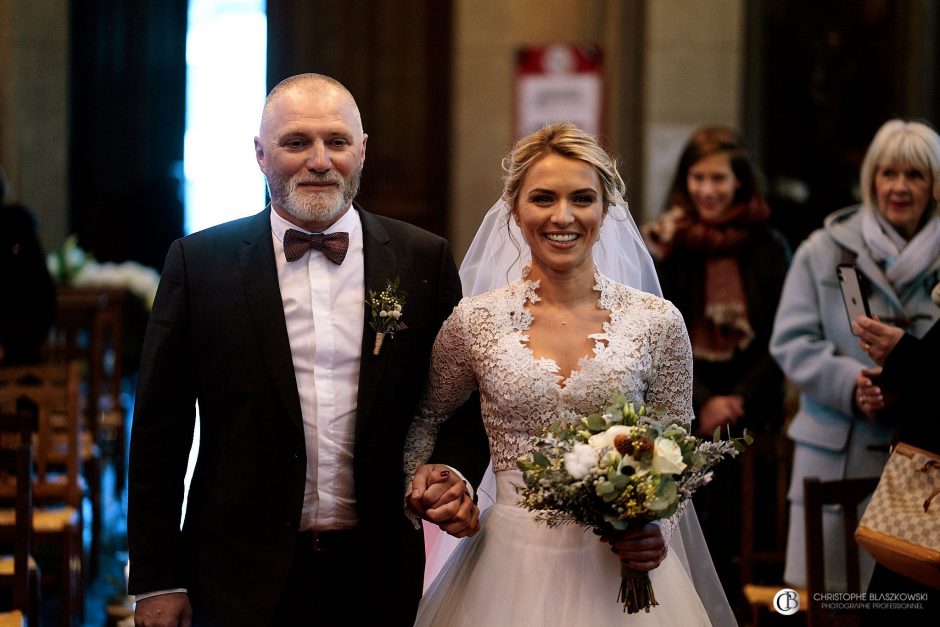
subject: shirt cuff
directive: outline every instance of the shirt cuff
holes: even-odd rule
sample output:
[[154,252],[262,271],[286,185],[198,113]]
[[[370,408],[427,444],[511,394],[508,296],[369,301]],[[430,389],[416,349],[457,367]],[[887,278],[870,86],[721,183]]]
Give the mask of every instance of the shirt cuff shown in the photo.
[[162,590],[140,594],[135,595],[135,601],[140,601],[149,598],[166,594],[177,593],[181,593],[188,594],[188,590],[185,588],[177,588],[171,589]]
[[475,492],[473,488],[460,471],[448,465],[444,465],[457,475],[459,479],[463,481],[465,485],[465,489],[471,499],[475,501]]

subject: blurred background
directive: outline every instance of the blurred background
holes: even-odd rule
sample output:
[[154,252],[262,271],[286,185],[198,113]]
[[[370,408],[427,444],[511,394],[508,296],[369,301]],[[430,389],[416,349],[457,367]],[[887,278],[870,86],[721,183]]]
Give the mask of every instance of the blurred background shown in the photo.
[[[301,72],[325,73],[343,82],[358,101],[370,145],[359,200],[368,210],[417,224],[451,239],[459,263],[483,215],[501,193],[501,160],[539,104],[531,99],[531,76],[587,76],[593,109],[587,115],[607,148],[619,158],[632,211],[641,225],[661,214],[678,152],[693,130],[708,123],[741,128],[764,174],[773,223],[795,247],[828,213],[859,200],[857,172],[873,132],[891,116],[940,121],[940,4],[927,0],[412,0],[0,0],[0,163],[9,180],[6,202],[28,206],[37,218],[42,246],[47,252],[61,249],[68,238],[100,262],[134,262],[160,270],[169,242],[187,233],[261,210],[266,202],[263,180],[254,161],[252,141],[266,92],[283,78]],[[84,583],[93,594],[86,603],[86,624],[105,624],[104,603],[121,592],[124,452],[104,475],[106,516],[101,569]],[[124,396],[117,402],[130,415],[137,356],[132,345],[117,370]],[[585,88],[583,81],[555,83],[554,96]],[[123,343],[140,341],[132,320]]]
[[[70,232],[100,260],[134,259],[159,269],[169,242],[187,231],[260,209],[264,203],[262,182],[253,164],[252,141],[265,92],[285,76],[304,71],[327,73],[347,85],[359,102],[370,144],[360,200],[367,209],[413,222],[449,237],[461,257],[482,216],[500,191],[500,160],[513,142],[519,50],[552,44],[574,44],[594,50],[599,58],[602,106],[599,129],[607,147],[619,156],[638,223],[659,214],[675,157],[692,129],[710,122],[741,127],[765,172],[777,223],[795,242],[820,223],[821,216],[852,201],[859,161],[875,129],[890,116],[938,119],[938,6],[927,0],[816,2],[809,0],[451,0],[322,2],[315,0],[0,0],[0,162],[12,183],[8,199],[30,206],[38,217],[46,250],[58,248]],[[194,217],[200,202],[210,205],[213,218]],[[236,195],[226,189],[242,180],[252,185]]]

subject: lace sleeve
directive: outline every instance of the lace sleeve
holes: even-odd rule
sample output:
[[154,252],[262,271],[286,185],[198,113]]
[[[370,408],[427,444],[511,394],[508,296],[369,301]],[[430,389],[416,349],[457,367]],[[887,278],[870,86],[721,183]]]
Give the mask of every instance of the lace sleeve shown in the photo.
[[650,331],[652,335],[653,375],[648,384],[645,398],[646,406],[660,408],[668,415],[676,417],[688,423],[694,419],[692,400],[693,389],[692,374],[692,350],[686,327],[679,311],[668,302],[662,316],[654,317]]
[[[680,312],[669,302],[667,308],[653,329],[654,378],[649,383],[646,395],[646,404],[651,407],[662,408],[668,415],[677,417],[689,423],[694,419],[692,400],[693,391],[692,378],[692,349],[686,328]],[[660,526],[664,540],[668,543],[686,509],[684,503],[672,517],[655,522]]]
[[664,541],[668,544],[673,534],[678,527],[681,517],[686,513],[686,504],[684,501],[678,508],[675,514],[668,518],[655,521],[653,522],[660,527]]
[[406,493],[410,490],[411,480],[419,466],[427,461],[433,450],[439,428],[452,412],[461,406],[478,386],[472,367],[469,348],[470,338],[467,332],[466,309],[459,304],[440,329],[433,347],[426,391],[417,415],[410,428],[406,438],[404,452],[405,487]]

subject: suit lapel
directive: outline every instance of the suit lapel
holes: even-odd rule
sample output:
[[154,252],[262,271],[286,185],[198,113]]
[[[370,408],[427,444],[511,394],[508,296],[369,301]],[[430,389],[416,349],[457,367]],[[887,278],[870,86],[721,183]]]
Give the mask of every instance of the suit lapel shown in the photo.
[[270,225],[269,209],[253,217],[239,250],[239,259],[247,304],[252,322],[268,372],[289,417],[302,434],[303,424],[300,405],[276,268]]
[[[387,280],[397,275],[397,258],[390,245],[390,239],[386,231],[376,217],[356,206],[360,213],[363,231],[364,279],[365,292],[363,298],[365,299],[370,290],[378,292],[384,290]],[[367,306],[364,311],[364,328],[362,345],[357,404],[356,437],[358,437],[366,426],[366,417],[371,414],[385,365],[383,355],[373,355],[375,332],[370,325],[370,310]]]

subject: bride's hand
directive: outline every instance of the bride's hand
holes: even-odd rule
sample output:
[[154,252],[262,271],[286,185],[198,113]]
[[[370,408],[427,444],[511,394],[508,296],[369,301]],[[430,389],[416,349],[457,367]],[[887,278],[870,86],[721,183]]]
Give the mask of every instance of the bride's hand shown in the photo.
[[648,572],[658,567],[666,557],[667,547],[659,525],[650,523],[641,528],[629,530],[614,538],[605,538],[605,541],[612,543],[612,551],[618,554],[623,564],[633,570],[640,572]]

